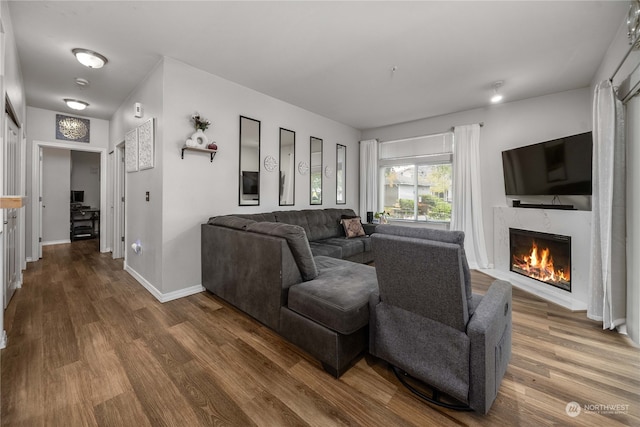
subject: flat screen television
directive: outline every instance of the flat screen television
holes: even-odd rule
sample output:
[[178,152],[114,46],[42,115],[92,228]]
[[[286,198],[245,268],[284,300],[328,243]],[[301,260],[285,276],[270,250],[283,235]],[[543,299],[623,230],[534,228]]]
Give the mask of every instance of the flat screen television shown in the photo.
[[506,195],[510,196],[559,195],[592,195],[592,153],[593,149],[592,132],[587,132],[504,151],[502,152],[503,168]]
[[70,201],[72,203],[83,203],[84,201],[84,191],[71,190]]
[[243,195],[259,195],[259,172],[246,171],[242,171],[242,191]]

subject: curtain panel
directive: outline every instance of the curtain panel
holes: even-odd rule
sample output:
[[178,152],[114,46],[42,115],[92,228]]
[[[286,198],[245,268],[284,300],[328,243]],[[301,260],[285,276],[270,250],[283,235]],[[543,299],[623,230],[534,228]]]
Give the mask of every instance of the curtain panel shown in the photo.
[[377,139],[360,141],[360,195],[359,212],[362,219],[366,221],[366,212],[378,212],[378,143]]
[[469,264],[471,268],[488,268],[488,258],[486,248],[483,220],[480,163],[480,124],[456,126],[454,130],[453,183],[453,195],[451,229],[465,232],[465,250]]
[[625,138],[624,107],[615,95],[612,82],[607,80],[599,83],[595,88],[593,111],[593,176],[591,246],[591,267],[588,291],[589,298],[587,312],[589,318],[603,322],[603,329],[612,329],[626,323],[626,233]]

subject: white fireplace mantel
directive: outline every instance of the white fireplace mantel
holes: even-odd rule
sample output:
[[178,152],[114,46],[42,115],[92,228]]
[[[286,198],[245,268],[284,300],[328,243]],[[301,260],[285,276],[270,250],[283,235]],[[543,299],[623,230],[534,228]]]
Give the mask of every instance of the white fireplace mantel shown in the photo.
[[[590,269],[591,211],[540,209],[526,208],[494,207],[494,269],[483,271],[491,276],[508,281],[514,286],[536,295],[544,299],[574,311],[587,310],[588,281]],[[572,290],[569,292],[510,271],[509,266],[510,261],[509,246],[509,228],[514,228],[570,236],[572,241],[571,272],[571,280]]]

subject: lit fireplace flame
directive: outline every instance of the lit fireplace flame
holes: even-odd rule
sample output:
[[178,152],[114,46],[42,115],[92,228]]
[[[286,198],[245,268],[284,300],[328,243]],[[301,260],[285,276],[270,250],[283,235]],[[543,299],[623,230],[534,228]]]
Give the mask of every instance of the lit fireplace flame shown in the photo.
[[545,248],[540,250],[535,242],[533,242],[531,250],[529,254],[520,256],[514,254],[513,266],[519,270],[524,274],[541,281],[558,283],[561,282],[570,282],[570,272],[566,272],[561,269],[554,269],[553,259],[548,248]]

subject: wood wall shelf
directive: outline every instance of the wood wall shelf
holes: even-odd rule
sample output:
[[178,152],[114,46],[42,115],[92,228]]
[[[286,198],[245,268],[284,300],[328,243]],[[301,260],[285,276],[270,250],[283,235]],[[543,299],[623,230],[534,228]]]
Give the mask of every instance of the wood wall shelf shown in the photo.
[[181,150],[181,158],[184,159],[184,154],[185,150],[198,152],[209,153],[210,155],[210,161],[213,162],[213,160],[217,152],[217,150],[213,150],[201,148],[193,147],[183,146]]
[[26,202],[26,197],[22,196],[0,196],[0,209],[7,209],[20,208],[24,206]]

